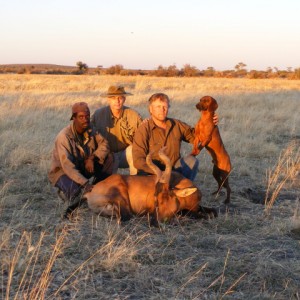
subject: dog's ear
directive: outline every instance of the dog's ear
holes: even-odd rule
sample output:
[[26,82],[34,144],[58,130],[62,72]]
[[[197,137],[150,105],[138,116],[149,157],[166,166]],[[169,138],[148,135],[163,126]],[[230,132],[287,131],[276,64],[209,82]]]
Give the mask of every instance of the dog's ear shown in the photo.
[[218,105],[217,101],[213,98],[211,96],[211,100],[210,111],[216,111],[218,107]]

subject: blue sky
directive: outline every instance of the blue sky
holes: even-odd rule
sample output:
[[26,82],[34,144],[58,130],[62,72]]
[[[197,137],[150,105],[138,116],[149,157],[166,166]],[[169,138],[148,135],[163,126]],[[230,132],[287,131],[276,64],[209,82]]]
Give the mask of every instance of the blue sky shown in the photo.
[[0,0],[0,64],[27,63],[49,63],[75,66],[77,61],[82,61],[92,67],[99,65],[106,67],[121,63],[125,68],[146,69],[155,69],[159,65],[168,66],[174,64],[179,68],[188,63],[200,69],[212,67],[218,70],[233,69],[238,62],[246,63],[248,70],[254,69],[263,70],[269,67],[277,67],[281,69],[300,67],[300,0],[226,0],[187,0],[183,1],[171,0],[146,0],[105,0]]

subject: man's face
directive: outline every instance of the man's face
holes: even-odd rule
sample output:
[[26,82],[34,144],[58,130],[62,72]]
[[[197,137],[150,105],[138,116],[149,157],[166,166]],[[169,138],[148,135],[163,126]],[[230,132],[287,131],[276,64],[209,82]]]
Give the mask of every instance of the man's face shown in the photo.
[[114,97],[109,97],[108,100],[109,100],[109,104],[112,110],[121,110],[126,99],[126,97],[124,96],[112,96]]
[[74,118],[73,116],[73,120],[76,130],[80,133],[84,131],[88,128],[89,128],[90,124],[90,113],[86,112],[78,112]]
[[167,118],[169,106],[168,102],[164,101],[159,100],[161,99],[157,99],[150,104],[149,109],[151,115],[154,120],[163,121]]

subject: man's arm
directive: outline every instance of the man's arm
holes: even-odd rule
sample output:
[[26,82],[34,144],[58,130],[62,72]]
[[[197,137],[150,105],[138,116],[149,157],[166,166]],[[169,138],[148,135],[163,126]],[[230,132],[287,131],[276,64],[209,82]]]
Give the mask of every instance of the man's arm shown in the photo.
[[187,142],[188,143],[193,143],[195,138],[195,133],[194,128],[193,128],[187,124],[181,121],[179,121],[178,124],[180,126],[180,130],[182,133],[182,137],[183,141]]
[[147,128],[147,124],[144,124],[140,125],[136,132],[134,136],[132,149],[133,161],[134,165],[138,170],[143,171],[147,173],[153,174],[153,172],[148,166],[146,162],[146,157],[149,152],[149,147],[148,143],[149,139],[149,134]]
[[99,133],[95,133],[95,137],[97,145],[95,146],[97,146],[93,154],[95,156],[99,159],[99,163],[102,164],[103,164],[105,159],[110,151],[109,145],[106,139]]
[[62,135],[58,135],[56,142],[56,148],[59,160],[62,168],[65,174],[71,179],[77,183],[83,186],[84,185],[88,182],[88,179],[82,175],[76,167],[73,161],[75,159],[72,155],[69,143],[66,136]]

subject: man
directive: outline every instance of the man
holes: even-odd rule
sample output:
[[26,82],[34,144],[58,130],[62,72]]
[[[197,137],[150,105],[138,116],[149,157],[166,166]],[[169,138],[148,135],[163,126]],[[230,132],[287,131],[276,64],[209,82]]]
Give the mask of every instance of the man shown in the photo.
[[126,96],[131,96],[132,94],[126,92],[123,86],[110,86],[107,93],[101,95],[101,97],[107,97],[108,102],[108,106],[96,110],[92,118],[92,125],[108,142],[110,149],[113,153],[114,157],[114,164],[113,173],[117,172],[118,168],[129,168],[130,174],[135,175],[137,171],[133,164],[132,155],[132,147],[133,137],[137,128],[142,122],[141,116],[131,108],[124,106],[126,100]]
[[90,111],[86,102],[77,102],[72,107],[71,124],[60,131],[56,138],[52,156],[52,161],[50,170],[48,174],[48,178],[53,185],[58,188],[60,197],[72,203],[77,196],[81,196],[81,192],[85,193],[91,190],[93,186],[89,183],[89,178],[94,177],[93,183],[100,181],[112,174],[113,158],[109,150],[108,142],[99,134],[94,132],[90,127]]
[[[158,152],[162,147],[166,146],[165,152],[170,159],[174,170],[179,172],[188,179],[193,180],[197,174],[199,162],[196,157],[189,155],[185,157],[181,157],[180,152],[181,142],[193,143],[194,139],[194,129],[182,121],[176,119],[168,118],[168,112],[170,104],[169,98],[166,94],[160,93],[156,93],[151,96],[149,100],[149,110],[151,117],[149,121],[142,124],[135,133],[133,144],[133,157],[134,165],[138,170],[138,174],[145,174],[146,173],[153,174],[153,172],[148,166],[146,162],[146,157],[148,153],[152,152],[153,161],[159,168],[163,170],[164,166],[159,157]],[[213,122],[218,123],[218,117],[216,115]]]

